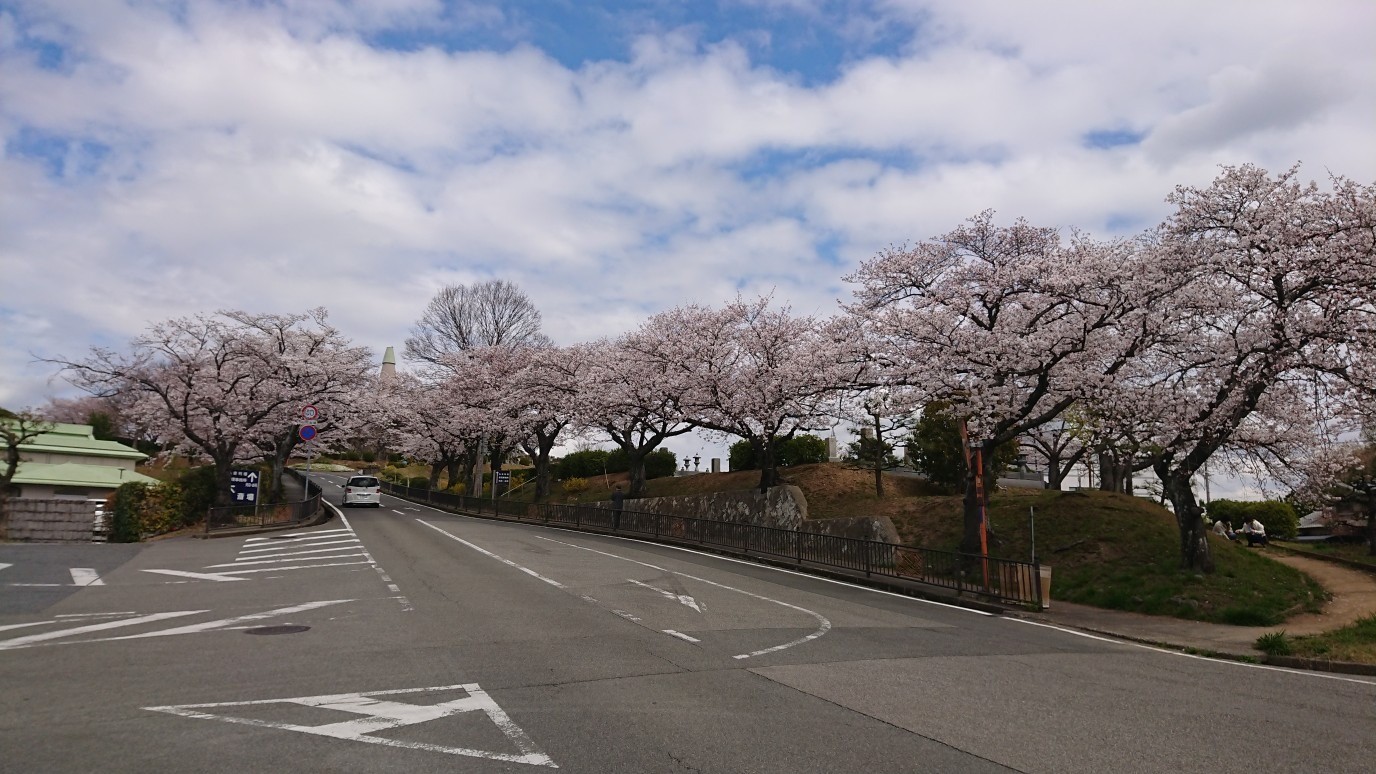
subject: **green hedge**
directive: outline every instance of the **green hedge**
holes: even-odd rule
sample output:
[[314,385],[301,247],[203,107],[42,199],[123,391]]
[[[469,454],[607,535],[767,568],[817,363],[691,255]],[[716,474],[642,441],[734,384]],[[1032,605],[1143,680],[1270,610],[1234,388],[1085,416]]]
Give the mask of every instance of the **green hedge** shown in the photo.
[[1244,522],[1255,517],[1265,526],[1267,536],[1282,538],[1294,538],[1298,530],[1298,515],[1290,504],[1280,501],[1238,501],[1222,499],[1210,502],[1207,507],[1207,515],[1212,520],[1226,520],[1235,530],[1240,528]]
[[[776,447],[776,463],[778,467],[826,462],[829,458],[827,441],[817,436],[809,434],[802,434],[781,442]],[[733,444],[729,450],[729,465],[731,471],[754,470],[758,468],[754,450],[749,441],[742,440]]]
[[169,532],[195,523],[204,517],[207,509],[214,503],[216,487],[213,465],[189,470],[174,482],[165,482],[154,485],[132,482],[121,485],[111,497],[108,542],[138,542],[144,537]]

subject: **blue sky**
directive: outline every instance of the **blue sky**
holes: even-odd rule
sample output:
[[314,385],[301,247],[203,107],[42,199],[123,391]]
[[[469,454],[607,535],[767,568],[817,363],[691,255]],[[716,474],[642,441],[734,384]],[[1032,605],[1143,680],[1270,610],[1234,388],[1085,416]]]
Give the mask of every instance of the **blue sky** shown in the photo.
[[1306,175],[1376,180],[1376,42],[1376,3],[1352,0],[1300,4],[1282,0],[1008,3],[995,0],[721,0],[717,2],[441,2],[437,0],[3,0],[0,8],[0,405],[19,408],[69,390],[32,356],[77,355],[92,344],[126,341],[155,320],[217,308],[289,311],[325,304],[339,328],[375,350],[400,345],[427,300],[442,284],[502,278],[518,282],[543,310],[550,333],[562,344],[620,333],[665,307],[769,291],[801,312],[831,314],[850,291],[841,278],[885,244],[934,237],[980,211],[1104,235],[1136,232],[1161,220],[1174,185],[1207,183],[1221,164],[1254,163],[1275,170],[1300,162]]

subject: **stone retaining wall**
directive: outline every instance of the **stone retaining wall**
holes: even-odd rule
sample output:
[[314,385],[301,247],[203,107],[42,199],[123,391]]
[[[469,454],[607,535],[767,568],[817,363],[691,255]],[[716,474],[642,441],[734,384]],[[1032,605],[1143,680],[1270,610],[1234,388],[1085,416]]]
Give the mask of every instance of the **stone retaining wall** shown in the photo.
[[711,493],[700,495],[637,499],[624,503],[627,510],[732,523],[739,523],[844,537],[899,543],[896,529],[887,517],[857,517],[826,519],[809,519],[807,501],[801,489],[793,485],[780,485],[771,488],[767,494],[761,494],[758,489]]
[[9,498],[5,504],[7,519],[5,538],[12,541],[43,542],[92,542],[94,525],[97,513],[94,503],[83,500],[24,498]]

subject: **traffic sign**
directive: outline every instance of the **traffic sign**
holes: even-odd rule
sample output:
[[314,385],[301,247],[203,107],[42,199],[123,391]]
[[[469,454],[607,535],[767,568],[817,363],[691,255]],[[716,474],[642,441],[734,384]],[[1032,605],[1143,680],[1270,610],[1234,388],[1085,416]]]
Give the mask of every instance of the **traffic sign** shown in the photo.
[[312,425],[302,425],[299,429],[299,437],[304,441],[310,441],[317,437],[317,429]]
[[511,475],[509,471],[497,471],[495,475],[497,483],[504,484],[509,484]]
[[259,474],[257,470],[241,469],[232,469],[230,480],[230,488],[231,498],[237,503],[256,503],[259,489]]
[[319,418],[320,415],[318,409],[313,405],[307,404],[301,410],[301,417],[309,422],[314,421]]

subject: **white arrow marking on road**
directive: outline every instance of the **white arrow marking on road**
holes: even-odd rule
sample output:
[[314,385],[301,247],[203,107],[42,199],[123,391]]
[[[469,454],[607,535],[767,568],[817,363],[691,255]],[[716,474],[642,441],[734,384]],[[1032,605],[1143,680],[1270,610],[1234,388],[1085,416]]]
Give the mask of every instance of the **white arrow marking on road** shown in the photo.
[[4,625],[0,625],[0,631],[12,630],[13,629],[24,628],[41,625],[55,623],[55,621],[38,621],[38,622]]
[[661,630],[667,634],[691,643],[698,643],[700,640],[683,633],[673,630],[667,630]]
[[823,636],[833,627],[831,621],[815,611],[785,602],[679,571],[670,571],[656,565],[584,546],[569,543],[541,536],[535,536],[540,539],[633,563],[663,572],[672,572],[676,575],[725,589],[801,612],[813,617],[819,623],[819,628],[809,635],[772,647],[733,656],[734,659],[741,660],[779,651],[814,640]]
[[24,647],[38,642],[114,628],[134,625],[207,612],[203,610],[194,610],[159,613],[128,619],[94,624],[40,634],[0,641],[0,650],[14,649]]
[[226,582],[227,581],[242,581],[246,579],[227,574],[219,573],[200,573],[176,570],[160,569],[145,569],[141,571],[147,572],[202,580]]
[[[300,697],[282,699],[148,707],[143,709],[192,718],[287,730],[351,741],[451,754],[500,761],[558,768],[549,756],[540,751],[520,727],[476,683],[424,688]],[[482,750],[384,738],[369,735],[398,727],[414,725],[475,710],[484,713],[513,744],[519,753]],[[199,711],[204,709],[271,705],[288,704],[345,712],[360,716],[356,719],[311,726],[213,714]],[[429,705],[422,705],[377,699],[373,697],[461,690],[469,694],[461,699]]]
[[0,563],[0,570],[3,570],[14,565],[8,563]]
[[91,586],[104,585],[97,572],[92,568],[68,568],[75,586]]
[[668,599],[682,604],[698,612],[702,612],[695,600],[690,595],[684,594],[677,594],[634,579],[628,579],[628,581],[636,585],[655,591]]

